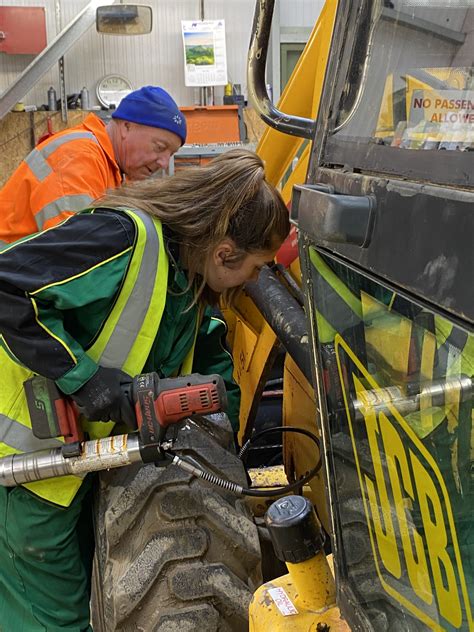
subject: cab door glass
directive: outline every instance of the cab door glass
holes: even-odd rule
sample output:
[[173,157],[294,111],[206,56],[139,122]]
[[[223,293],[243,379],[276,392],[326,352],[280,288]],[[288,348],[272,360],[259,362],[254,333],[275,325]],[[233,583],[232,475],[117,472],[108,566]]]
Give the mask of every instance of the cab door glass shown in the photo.
[[377,0],[363,4],[366,10],[367,36],[363,46],[359,39],[354,42],[348,74],[341,94],[338,114],[333,135],[339,139],[354,140],[403,149],[462,152],[474,149],[474,4],[473,0],[447,0],[434,2],[430,0]]
[[473,630],[474,549],[473,414],[474,336],[432,311],[313,248],[309,248],[310,274],[314,319],[313,326],[319,349],[327,410],[327,431],[331,468],[335,473],[332,490],[337,539],[343,562],[338,571],[341,580],[347,583],[376,630]]

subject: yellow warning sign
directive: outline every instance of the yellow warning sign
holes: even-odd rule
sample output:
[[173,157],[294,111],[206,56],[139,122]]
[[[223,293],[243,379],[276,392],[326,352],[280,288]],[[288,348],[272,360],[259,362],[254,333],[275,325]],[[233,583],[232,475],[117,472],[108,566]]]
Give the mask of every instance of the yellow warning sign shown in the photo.
[[411,97],[408,125],[408,130],[429,133],[432,139],[441,142],[451,142],[456,141],[464,143],[472,143],[474,139],[474,91],[464,90],[440,90],[436,91],[424,90],[413,90]]

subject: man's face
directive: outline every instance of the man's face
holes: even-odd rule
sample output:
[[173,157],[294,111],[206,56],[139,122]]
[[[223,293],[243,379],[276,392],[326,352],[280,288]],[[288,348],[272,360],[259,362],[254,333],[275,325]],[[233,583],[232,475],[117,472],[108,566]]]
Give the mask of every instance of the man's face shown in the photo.
[[160,169],[167,169],[170,158],[181,146],[181,139],[175,134],[167,130],[126,121],[120,121],[120,146],[118,150],[118,161],[122,170],[130,180],[142,180],[148,177]]

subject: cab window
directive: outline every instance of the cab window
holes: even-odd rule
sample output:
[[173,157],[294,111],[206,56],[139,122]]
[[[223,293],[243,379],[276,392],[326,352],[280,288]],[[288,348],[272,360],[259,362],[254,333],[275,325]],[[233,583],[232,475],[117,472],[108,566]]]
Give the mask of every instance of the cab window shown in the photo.
[[[420,0],[379,0],[362,4],[362,9],[354,14],[351,31],[355,33],[345,46],[346,64],[338,80],[334,100],[332,130],[327,145],[330,162],[337,163],[337,158],[352,152],[352,166],[378,171],[390,171],[405,165],[415,177],[419,176],[439,182],[472,185],[474,138],[474,70],[473,66],[474,34],[474,0],[447,0],[436,2]],[[431,152],[439,152],[444,158],[435,159],[439,166],[432,165]],[[430,152],[420,160],[421,152]],[[452,158],[451,154],[464,154]],[[410,155],[414,165],[411,170]]]

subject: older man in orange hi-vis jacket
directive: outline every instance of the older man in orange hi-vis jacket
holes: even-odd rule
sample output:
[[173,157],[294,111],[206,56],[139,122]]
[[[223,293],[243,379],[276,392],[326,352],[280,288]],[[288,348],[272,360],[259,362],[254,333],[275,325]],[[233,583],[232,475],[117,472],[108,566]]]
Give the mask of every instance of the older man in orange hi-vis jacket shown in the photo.
[[186,140],[186,121],[172,97],[162,87],[146,86],[127,95],[112,114],[112,120],[106,124],[95,114],[89,114],[81,124],[58,133],[41,143],[25,158],[0,191],[0,246],[57,224],[70,215],[85,208],[109,189],[120,186],[124,177],[128,180],[141,180],[153,174],[159,169],[166,169],[171,157]]

